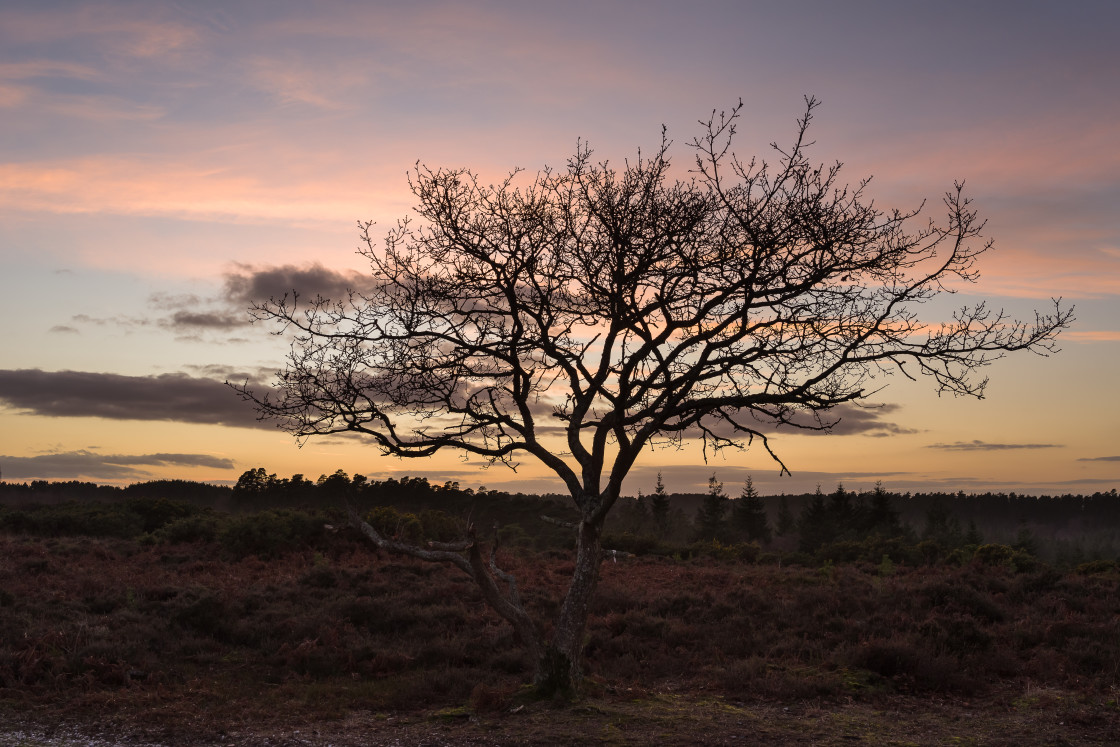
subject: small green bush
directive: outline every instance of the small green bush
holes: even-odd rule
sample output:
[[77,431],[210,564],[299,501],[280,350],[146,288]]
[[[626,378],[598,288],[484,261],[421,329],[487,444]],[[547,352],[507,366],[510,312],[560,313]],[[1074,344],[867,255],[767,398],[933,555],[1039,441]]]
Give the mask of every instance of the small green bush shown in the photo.
[[9,532],[56,537],[71,536],[108,537],[126,539],[135,538],[143,532],[143,519],[123,503],[77,502],[73,501],[63,504],[38,506],[24,510],[6,511],[0,518],[0,529]]
[[980,564],[988,566],[1009,565],[1015,552],[1012,548],[1005,545],[997,544],[987,544],[978,546],[973,555],[973,559]]
[[195,515],[202,510],[199,506],[183,501],[173,501],[163,498],[154,499],[150,498],[133,498],[126,501],[124,505],[128,510],[141,518],[144,532],[153,532],[173,522]]
[[1081,575],[1088,575],[1106,573],[1117,570],[1119,566],[1116,561],[1104,559],[1099,559],[1077,565],[1076,572]]
[[424,535],[424,529],[422,521],[415,513],[403,513],[391,506],[378,506],[373,509],[365,516],[365,520],[384,537],[404,542],[419,543]]
[[221,515],[211,511],[206,511],[174,520],[163,526],[145,537],[148,542],[159,544],[199,542],[214,542],[229,522],[229,517]]
[[228,550],[238,556],[257,555],[263,557],[273,557],[289,552],[317,546],[325,536],[324,519],[318,515],[291,509],[273,509],[252,514],[234,517],[219,531],[218,540]]
[[440,542],[451,542],[465,538],[465,522],[443,511],[427,509],[420,512],[419,517],[424,539]]

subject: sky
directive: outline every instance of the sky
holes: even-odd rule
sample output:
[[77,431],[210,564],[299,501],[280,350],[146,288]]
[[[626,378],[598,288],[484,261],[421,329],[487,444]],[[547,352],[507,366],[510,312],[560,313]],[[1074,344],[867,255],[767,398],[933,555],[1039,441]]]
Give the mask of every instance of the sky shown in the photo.
[[702,491],[713,472],[733,494],[749,473],[763,493],[883,486],[900,491],[1087,493],[1120,487],[1120,146],[1115,135],[1120,113],[1120,4],[1113,2],[614,2],[204,2],[5,2],[0,8],[0,470],[3,480],[83,480],[116,485],[168,477],[228,484],[250,467],[313,478],[341,469],[379,479],[411,475],[470,486],[546,492],[560,485],[527,459],[516,472],[448,455],[421,461],[384,457],[352,437],[319,438],[300,445],[241,402],[223,382],[265,379],[282,365],[287,347],[268,327],[248,324],[248,304],[295,288],[337,294],[362,279],[357,221],[374,220],[387,229],[413,208],[406,175],[415,164],[470,168],[484,178],[563,165],[581,139],[614,163],[658,145],[664,124],[681,163],[700,120],[744,102],[737,154],[772,158],[768,143],[789,141],[808,94],[821,100],[811,131],[813,160],[844,163],[844,182],[874,176],[869,191],[881,208],[934,208],[955,180],[964,180],[996,248],[981,260],[979,282],[929,313],[982,299],[1026,319],[1058,296],[1077,310],[1051,358],[1021,352],[991,366],[985,400],[938,397],[931,381],[892,380],[868,409],[846,411],[833,434],[774,433],[771,443],[793,474],[781,477],[763,448],[727,453],[704,462],[698,448],[650,452],[633,469],[625,489],[649,492],[660,470],[670,491]]

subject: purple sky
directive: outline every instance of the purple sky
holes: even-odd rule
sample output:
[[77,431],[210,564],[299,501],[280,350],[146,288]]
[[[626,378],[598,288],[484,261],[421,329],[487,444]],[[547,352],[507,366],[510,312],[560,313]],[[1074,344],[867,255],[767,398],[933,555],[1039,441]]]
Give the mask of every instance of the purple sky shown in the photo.
[[751,472],[763,490],[797,492],[840,482],[861,489],[881,478],[889,488],[1088,492],[1120,486],[1120,254],[1119,3],[695,2],[288,3],[284,2],[9,2],[0,5],[0,279],[0,468],[5,479],[83,479],[116,483],[163,477],[222,481],[258,465],[285,476],[346,470],[378,477],[408,473],[478,485],[550,489],[540,470],[527,462],[517,474],[450,458],[421,463],[385,459],[351,439],[327,439],[297,448],[290,438],[256,422],[219,382],[267,376],[284,358],[283,342],[245,321],[250,299],[292,286],[337,289],[361,278],[355,221],[373,218],[386,227],[412,207],[405,174],[414,163],[470,167],[487,178],[564,163],[582,137],[603,157],[618,161],[657,145],[662,123],[682,147],[712,111],[746,101],[738,152],[766,156],[769,142],[788,140],[807,94],[822,100],[812,133],[817,160],[843,160],[848,182],[873,173],[871,192],[882,207],[912,208],[964,179],[997,244],[971,293],[1022,316],[1059,295],[1076,304],[1078,319],[1055,358],[1018,355],[992,367],[990,395],[985,401],[937,399],[929,382],[895,382],[877,396],[884,409],[851,413],[833,436],[780,435],[773,443],[795,475],[778,481],[765,452],[750,451],[704,465],[697,450],[657,453],[638,465],[627,488],[649,490],[659,468],[671,490],[702,489],[713,470],[730,486]]

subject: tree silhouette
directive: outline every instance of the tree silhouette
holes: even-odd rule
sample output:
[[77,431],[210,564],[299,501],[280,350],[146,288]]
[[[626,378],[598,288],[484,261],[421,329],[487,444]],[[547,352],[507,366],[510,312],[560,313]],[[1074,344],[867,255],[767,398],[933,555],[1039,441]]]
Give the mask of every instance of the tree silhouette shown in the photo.
[[766,508],[760,495],[754,487],[752,476],[748,475],[738,499],[733,506],[732,514],[735,525],[750,541],[759,541],[763,543],[769,543],[772,538],[772,532],[768,522]]
[[791,534],[797,528],[797,521],[789,505],[787,497],[783,494],[779,499],[779,505],[776,530],[776,534],[781,537]]
[[835,537],[834,528],[830,520],[829,509],[819,483],[811,499],[802,510],[797,523],[799,538],[799,548],[803,551],[810,552],[815,551]]
[[670,514],[670,500],[663,482],[662,473],[658,472],[655,489],[650,498],[650,512],[658,538],[663,538],[668,534]]
[[697,540],[712,540],[718,538],[724,526],[724,520],[730,507],[730,500],[728,495],[723,492],[723,483],[717,480],[714,474],[708,479],[708,490],[698,509],[695,522]]
[[977,276],[975,261],[991,245],[979,238],[982,226],[959,184],[945,196],[946,222],[911,225],[918,212],[882,211],[865,194],[867,179],[850,188],[839,183],[840,165],[817,166],[808,161],[806,133],[818,102],[810,98],[791,146],[776,149],[776,164],[736,158],[731,146],[743,104],[708,119],[690,145],[695,155],[688,178],[670,178],[669,141],[618,168],[595,160],[582,142],[563,170],[546,169],[529,178],[515,171],[495,187],[465,169],[416,168],[409,178],[418,217],[399,221],[377,245],[369,222],[359,224],[373,278],[343,299],[304,298],[295,293],[254,306],[252,314],[292,336],[289,358],[272,391],[237,387],[259,410],[300,438],[347,431],[361,434],[386,455],[424,458],[445,449],[511,466],[523,455],[536,460],[562,480],[580,514],[572,580],[546,642],[519,602],[514,579],[483,557],[477,537],[437,550],[394,545],[364,523],[363,532],[382,547],[456,565],[474,577],[488,602],[515,627],[539,662],[534,679],[545,688],[578,683],[587,617],[602,558],[601,531],[628,473],[646,447],[679,445],[695,437],[707,448],[745,447],[757,439],[776,461],[767,433],[777,426],[826,430],[836,423],[834,407],[866,399],[882,386],[881,374],[930,375],[940,391],[980,396],[987,382],[973,374],[1010,350],[1048,351],[1072,314],[1058,304],[1028,325],[982,304],[962,308],[944,322],[922,321],[921,304]]
[[885,537],[894,537],[899,535],[902,530],[898,511],[893,508],[891,496],[884,488],[881,481],[877,481],[866,510],[866,519],[864,529],[865,533],[877,533]]

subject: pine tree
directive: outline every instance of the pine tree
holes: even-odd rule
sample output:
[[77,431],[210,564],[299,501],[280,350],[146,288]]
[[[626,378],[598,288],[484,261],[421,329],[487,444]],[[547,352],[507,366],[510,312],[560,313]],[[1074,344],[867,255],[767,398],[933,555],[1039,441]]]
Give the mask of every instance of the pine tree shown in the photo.
[[888,538],[899,536],[902,532],[899,514],[893,507],[891,495],[884,490],[881,481],[877,481],[872,494],[866,524],[866,532],[871,533],[876,533]]
[[978,546],[984,543],[983,536],[978,527],[974,519],[969,519],[968,529],[963,540],[965,545],[973,545]]
[[832,538],[829,513],[822,490],[819,484],[811,500],[802,511],[798,521],[798,526],[800,537],[799,546],[802,551],[812,552],[818,549]]
[[796,529],[796,519],[789,505],[787,497],[784,494],[780,496],[777,522],[776,535],[783,537],[789,535]]
[[650,497],[650,511],[656,532],[659,537],[665,537],[668,533],[670,510],[670,500],[663,482],[662,473],[658,472],[655,490]]
[[650,513],[647,499],[639,489],[637,497],[629,508],[628,515],[628,530],[638,534],[646,534],[650,527]]
[[829,497],[827,509],[832,535],[831,539],[835,539],[848,537],[855,527],[856,512],[852,499],[852,494],[845,489],[842,483],[838,483],[835,491]]
[[723,527],[724,518],[728,510],[730,498],[723,492],[723,485],[713,473],[708,482],[708,492],[698,510],[695,521],[697,540],[708,540],[715,539]]
[[923,540],[931,540],[946,548],[955,548],[963,545],[963,534],[961,530],[959,519],[943,503],[938,496],[928,507],[925,518],[926,522],[922,535]]
[[737,528],[746,535],[748,540],[769,543],[772,538],[772,532],[768,522],[767,512],[762,499],[753,485],[753,477],[748,475],[741,493],[734,505],[732,513],[734,522]]

